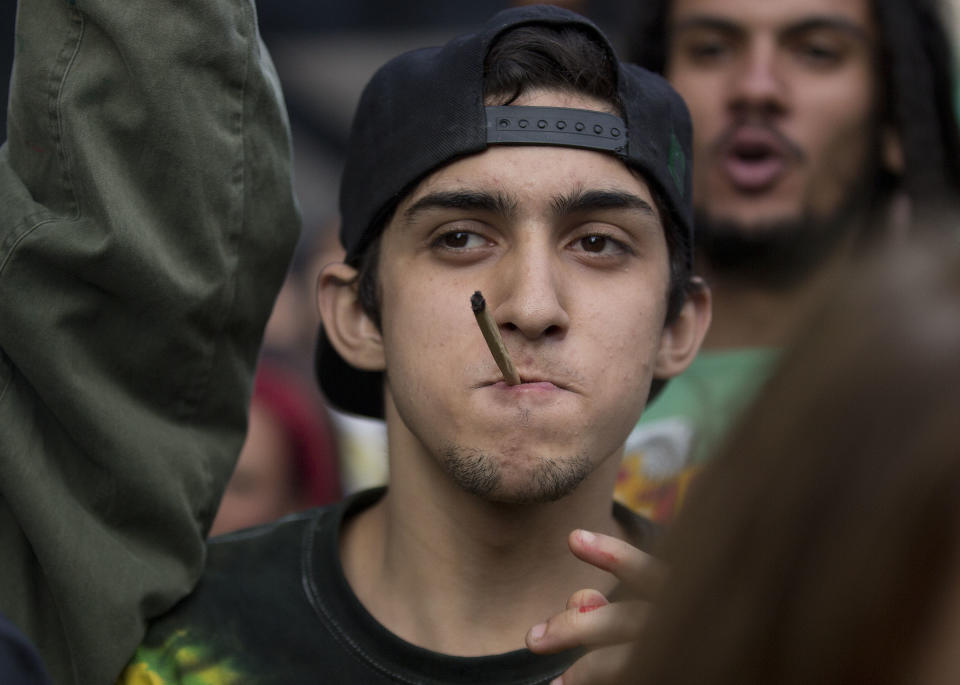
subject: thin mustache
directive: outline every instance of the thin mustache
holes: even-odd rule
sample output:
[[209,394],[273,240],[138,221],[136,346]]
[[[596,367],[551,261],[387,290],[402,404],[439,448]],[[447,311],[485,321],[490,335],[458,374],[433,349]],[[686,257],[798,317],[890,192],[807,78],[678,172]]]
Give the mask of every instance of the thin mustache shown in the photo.
[[747,120],[741,119],[730,124],[717,138],[711,145],[711,154],[720,155],[732,145],[732,141],[740,129],[748,126],[766,131],[785,149],[788,155],[799,161],[803,161],[807,158],[804,150],[796,143],[778,129],[775,125],[763,120]]

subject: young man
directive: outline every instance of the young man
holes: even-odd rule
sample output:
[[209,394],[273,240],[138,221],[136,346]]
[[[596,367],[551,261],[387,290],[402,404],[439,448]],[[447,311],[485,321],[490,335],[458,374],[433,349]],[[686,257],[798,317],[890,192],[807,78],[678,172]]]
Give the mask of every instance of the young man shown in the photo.
[[740,0],[666,0],[644,3],[633,58],[646,67],[663,72],[688,103],[694,124],[694,185],[698,268],[714,291],[716,315],[700,357],[651,407],[629,442],[618,498],[663,520],[672,516],[692,472],[719,445],[727,426],[760,385],[779,347],[789,340],[811,303],[830,289],[834,275],[864,248],[908,231],[911,212],[921,224],[945,210],[955,211],[960,197],[960,148],[953,108],[950,50],[934,2],[905,0],[785,0],[767,4]]
[[[323,323],[316,366],[323,391],[341,408],[387,419],[390,484],[335,506],[212,542],[206,575],[193,596],[154,626],[127,674],[176,682],[189,664],[253,682],[549,683],[583,653],[566,647],[626,641],[643,615],[638,601],[609,603],[614,594],[630,599],[651,575],[650,562],[631,545],[648,546],[651,528],[610,501],[625,438],[643,409],[653,380],[677,375],[693,358],[709,321],[709,294],[690,274],[689,123],[682,100],[657,76],[617,61],[608,42],[591,23],[555,7],[531,7],[499,13],[477,32],[436,48],[407,53],[385,65],[368,84],[357,111],[340,195],[346,263],[328,266],[319,279],[318,297]],[[521,378],[520,385],[506,385],[473,317],[470,295],[481,290]],[[569,596],[568,611],[544,624]]]

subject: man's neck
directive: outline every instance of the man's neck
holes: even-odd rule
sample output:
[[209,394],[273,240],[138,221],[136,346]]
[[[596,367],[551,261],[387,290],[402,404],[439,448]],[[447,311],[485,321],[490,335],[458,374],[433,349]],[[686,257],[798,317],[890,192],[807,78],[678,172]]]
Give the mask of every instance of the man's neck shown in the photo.
[[573,591],[589,586],[606,593],[616,585],[613,577],[576,559],[567,547],[567,536],[573,529],[582,528],[624,537],[612,515],[611,495],[619,459],[614,454],[570,496],[548,504],[508,505],[491,503],[458,488],[434,461],[413,464],[392,453],[393,468],[388,492],[381,501],[346,524],[340,549],[347,580],[368,611],[390,631],[409,642],[445,654],[471,656],[501,653],[523,648],[526,630],[554,614]]

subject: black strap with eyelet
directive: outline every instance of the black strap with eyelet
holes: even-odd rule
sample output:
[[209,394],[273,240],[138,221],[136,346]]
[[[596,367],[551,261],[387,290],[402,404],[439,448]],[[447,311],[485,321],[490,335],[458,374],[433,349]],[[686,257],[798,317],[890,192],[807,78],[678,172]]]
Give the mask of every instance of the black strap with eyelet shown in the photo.
[[486,110],[487,144],[518,144],[551,145],[591,149],[625,155],[627,140],[627,130],[623,119],[612,114],[591,110],[552,107],[488,106]]

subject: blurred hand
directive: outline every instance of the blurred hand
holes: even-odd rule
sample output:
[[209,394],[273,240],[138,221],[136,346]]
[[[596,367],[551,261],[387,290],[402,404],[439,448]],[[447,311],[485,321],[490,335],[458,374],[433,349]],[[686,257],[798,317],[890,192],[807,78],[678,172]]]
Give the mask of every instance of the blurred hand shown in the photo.
[[553,683],[565,685],[600,685],[629,682],[631,657],[644,626],[650,601],[663,581],[666,569],[660,562],[624,541],[604,535],[576,529],[568,538],[570,549],[580,559],[612,574],[620,580],[616,601],[611,602],[598,591],[591,589],[578,590],[568,599],[565,610],[531,629],[526,636],[527,648],[536,653],[549,654],[580,645],[590,650]]

